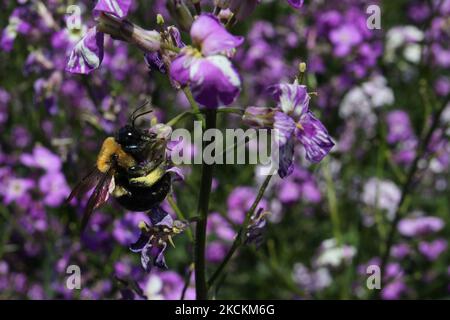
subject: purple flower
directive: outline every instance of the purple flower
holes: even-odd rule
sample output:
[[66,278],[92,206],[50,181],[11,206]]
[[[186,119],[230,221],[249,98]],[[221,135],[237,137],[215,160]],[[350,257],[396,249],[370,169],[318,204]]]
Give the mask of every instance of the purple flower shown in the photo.
[[405,218],[400,221],[398,227],[399,232],[404,236],[413,237],[426,235],[440,231],[444,226],[444,222],[441,218],[429,216],[423,216],[425,217],[409,218]]
[[431,242],[420,242],[419,245],[419,252],[424,256],[430,261],[435,261],[441,254],[447,250],[447,241],[444,239],[438,239]]
[[222,240],[227,241],[231,241],[235,238],[235,233],[230,224],[227,220],[218,213],[214,212],[209,215],[207,225],[207,231],[208,235],[213,234]]
[[[182,294],[184,286],[184,280],[179,274],[172,271],[163,271],[165,272],[154,273],[150,274],[144,286],[144,293],[148,300],[179,300]],[[185,295],[185,299],[187,300],[195,298],[195,292],[192,291],[192,288],[187,288]]]
[[0,193],[3,197],[3,201],[6,205],[15,202],[19,202],[23,203],[23,200],[27,198],[29,190],[33,188],[35,185],[34,181],[30,179],[18,178],[10,178],[5,181],[7,182],[2,182],[2,185],[0,187]]
[[395,280],[384,287],[381,292],[381,295],[384,300],[394,300],[399,299],[404,292],[406,292],[407,288],[405,284],[402,280]]
[[21,155],[20,160],[24,165],[29,167],[36,168],[44,169],[48,172],[58,172],[61,170],[62,164],[60,157],[41,145],[36,145],[33,150],[32,154],[25,154]]
[[311,173],[304,169],[299,166],[294,166],[292,174],[287,178],[280,180],[279,184],[276,189],[277,195],[279,200],[284,204],[291,204],[296,203],[301,200],[308,201],[312,203],[319,203],[321,199],[321,193],[316,181]]
[[[244,222],[246,212],[251,208],[253,202],[256,198],[256,193],[254,189],[250,187],[241,186],[236,188],[232,191],[228,197],[227,201],[228,209],[228,216],[233,223],[240,224]],[[268,210],[268,204],[264,199],[260,203],[260,207]]]
[[70,192],[70,188],[67,184],[65,177],[61,172],[50,171],[41,177],[39,181],[39,187],[40,191],[44,194],[43,203],[51,207],[57,207],[63,203],[67,196]]
[[134,252],[141,252],[141,262],[143,269],[149,272],[153,266],[163,269],[167,268],[164,256],[164,252],[168,246],[168,242],[172,242],[172,236],[181,233],[187,226],[186,224],[178,220],[174,221],[171,216],[160,207],[155,207],[149,212],[150,224],[148,224],[144,221],[140,222],[139,228],[141,229],[141,234],[136,242],[130,245],[130,250]]
[[137,213],[127,212],[125,216],[120,219],[115,221],[114,224],[113,236],[119,243],[123,245],[127,245],[139,236],[138,232],[136,230],[136,225],[138,225],[140,221],[148,221],[147,216],[143,213]]
[[172,63],[170,69],[170,76],[182,86],[189,85],[196,101],[207,108],[215,108],[222,105],[229,105],[234,101],[240,90],[241,82],[239,76],[235,70],[231,63],[225,55],[230,55],[235,48],[242,44],[243,38],[234,36],[227,32],[223,26],[215,16],[208,14],[203,14],[193,23],[190,33],[191,37],[196,48],[190,46],[183,48],[178,56]]
[[351,49],[355,46],[361,43],[363,37],[360,32],[356,25],[350,24],[346,24],[331,31],[330,34],[330,39],[335,47],[334,52],[337,57],[342,57],[350,53]]
[[100,13],[102,12],[114,15],[122,19],[126,17],[131,6],[131,0],[99,0],[97,4],[94,9],[94,13]]
[[391,255],[396,258],[398,259],[402,259],[409,255],[411,252],[411,250],[408,244],[404,243],[402,243],[392,246],[392,250]]
[[404,141],[414,136],[409,116],[406,112],[399,110],[395,110],[388,113],[387,117],[388,133],[387,139],[388,143],[392,144]]
[[326,129],[323,125],[313,114],[309,109],[309,102],[310,98],[305,86],[295,83],[291,84],[281,84],[271,87],[274,99],[277,101],[277,107],[270,112],[263,112],[264,109],[255,107],[246,110],[243,120],[248,124],[253,125],[258,122],[263,123],[266,128],[268,123],[272,123],[275,130],[275,140],[279,147],[280,166],[278,173],[282,179],[291,174],[293,170],[293,162],[295,141],[298,141],[304,148],[306,152],[306,158],[312,162],[320,162],[329,152],[334,145]]
[[216,240],[217,241],[212,241],[207,244],[205,255],[206,253],[206,258],[209,262],[216,263],[221,262],[227,253],[228,249],[227,245],[221,242]]
[[[66,71],[73,73],[87,74],[98,68],[102,62],[104,53],[104,34],[97,31],[97,26],[90,28],[84,37],[75,45],[70,54],[66,67]],[[106,13],[121,19],[125,18],[131,5],[131,0],[99,0],[94,10],[94,14],[98,16],[101,13]]]
[[293,7],[297,9],[301,8],[303,6],[304,0],[287,0],[289,4]]
[[91,72],[99,67],[103,59],[103,50],[104,34],[100,32],[97,32],[97,26],[89,29],[87,33],[75,46],[72,50],[69,57],[66,68],[66,71],[73,73],[87,74]]
[[0,36],[0,49],[1,49],[7,52],[11,51],[13,48],[15,39],[19,33],[24,34],[28,34],[31,29],[31,25],[24,19],[28,18],[29,10],[24,7],[17,7],[11,14],[9,18],[8,25],[4,28],[2,33]]
[[[159,51],[155,52],[149,52],[145,54],[144,58],[150,70],[155,69],[164,74],[167,72],[166,65],[169,65],[173,57],[174,53],[171,51],[164,51],[164,55]],[[185,47],[185,45],[182,41],[180,32],[175,26],[170,26],[166,29],[166,33],[170,36],[170,40],[172,44],[179,48]]]

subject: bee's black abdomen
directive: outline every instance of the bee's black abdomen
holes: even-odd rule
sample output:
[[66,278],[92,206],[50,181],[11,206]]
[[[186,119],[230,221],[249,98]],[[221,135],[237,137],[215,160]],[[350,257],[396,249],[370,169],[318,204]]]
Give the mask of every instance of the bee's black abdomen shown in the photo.
[[150,209],[156,205],[163,201],[169,192],[171,187],[171,177],[169,173],[167,173],[156,183],[150,187],[140,187],[132,186],[129,184],[127,179],[118,179],[119,185],[127,190],[129,194],[116,198],[119,204],[128,210],[133,211],[145,211]]

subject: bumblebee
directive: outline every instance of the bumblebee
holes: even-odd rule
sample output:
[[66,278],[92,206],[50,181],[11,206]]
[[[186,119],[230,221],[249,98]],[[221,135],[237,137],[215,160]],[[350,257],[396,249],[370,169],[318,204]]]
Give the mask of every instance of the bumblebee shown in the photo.
[[130,117],[130,123],[119,129],[115,136],[106,138],[103,143],[97,158],[96,164],[92,171],[77,184],[67,199],[68,203],[75,197],[85,194],[90,190],[94,189],[86,205],[81,224],[81,231],[84,230],[94,210],[105,204],[111,194],[121,206],[131,211],[145,211],[152,208],[164,200],[171,188],[171,177],[167,170],[169,163],[165,156],[166,142],[158,137],[156,133],[136,128],[135,123],[136,119],[143,115],[150,113],[152,110],[136,115],[136,112],[146,106],[148,102],[135,110]]

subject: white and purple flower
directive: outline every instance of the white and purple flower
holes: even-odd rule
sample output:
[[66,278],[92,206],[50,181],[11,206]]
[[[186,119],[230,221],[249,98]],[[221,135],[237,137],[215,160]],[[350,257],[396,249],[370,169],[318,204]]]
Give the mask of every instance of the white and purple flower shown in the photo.
[[139,226],[141,230],[141,234],[136,242],[130,245],[130,250],[134,252],[141,253],[141,262],[144,269],[149,272],[153,265],[161,269],[167,269],[167,267],[164,256],[164,252],[168,246],[168,242],[172,244],[172,236],[176,235],[184,231],[188,224],[178,220],[174,221],[170,215],[159,206],[152,208],[149,214],[150,224],[142,221]]
[[202,105],[208,108],[216,108],[220,106],[231,104],[240,92],[241,82],[240,78],[227,56],[231,56],[235,48],[243,43],[243,38],[234,36],[229,33],[215,16],[208,14],[203,14],[196,19],[191,28],[190,33],[195,48],[188,46],[183,48],[178,56],[172,63],[170,69],[170,76],[182,86],[189,85],[195,100]]
[[306,86],[296,83],[290,84],[281,84],[271,87],[273,96],[278,105],[274,108],[254,107],[247,108],[243,118],[244,122],[254,127],[267,128],[275,128],[275,140],[279,148],[279,156],[280,166],[278,172],[281,178],[288,176],[292,173],[293,169],[294,147],[296,139],[303,146],[306,152],[306,157],[309,161],[317,163],[321,161],[330,151],[334,144],[325,127],[314,115],[309,109],[309,102],[310,98]]
[[[99,67],[102,63],[104,52],[104,33],[97,30],[97,26],[90,28],[80,41],[75,45],[70,54],[66,67],[66,71],[73,73],[84,74],[88,74]],[[112,15],[120,19],[124,19],[127,15],[131,5],[131,0],[99,0],[94,9],[94,15],[98,16],[99,14],[104,13]]]

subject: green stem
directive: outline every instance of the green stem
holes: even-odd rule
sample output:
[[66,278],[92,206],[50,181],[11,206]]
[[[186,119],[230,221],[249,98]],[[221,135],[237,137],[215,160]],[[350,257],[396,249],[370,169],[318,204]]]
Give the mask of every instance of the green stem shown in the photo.
[[226,28],[226,29],[230,30],[233,27],[237,21],[235,15],[233,15],[228,21],[225,26]]
[[[195,272],[196,294],[197,300],[207,300],[206,270],[205,259],[206,233],[207,219],[208,213],[214,165],[203,163],[202,168],[202,174],[198,204],[199,218],[196,225],[194,258],[195,264]],[[215,128],[216,126],[216,110],[206,110],[206,129]]]
[[382,275],[389,259],[391,250],[396,232],[398,224],[407,208],[409,194],[412,189],[418,183],[414,183],[414,178],[418,170],[418,164],[424,155],[435,130],[439,127],[440,118],[449,100],[449,97],[447,97],[434,115],[432,122],[428,129],[423,131],[422,139],[420,139],[420,144],[417,150],[416,156],[408,171],[407,177],[402,187],[400,200],[392,222],[389,229],[385,248],[381,255],[382,258],[380,267]]
[[169,43],[165,42],[161,42],[160,46],[161,48],[162,49],[175,52],[176,53],[180,53],[181,49]]
[[[205,110],[196,111],[192,110],[193,111],[186,111],[176,116],[170,120],[166,123],[169,126],[173,126],[177,124],[178,122],[182,120],[188,116],[193,115],[197,116],[197,115],[205,113]],[[240,108],[224,107],[220,107],[216,110],[218,114],[233,114],[242,115],[244,112],[244,110]]]
[[175,125],[180,121],[186,117],[190,115],[192,115],[195,113],[192,111],[186,111],[176,116],[166,123],[166,125],[173,127]]
[[200,108],[198,104],[193,97],[191,90],[190,91],[189,87],[183,87],[183,89],[182,89],[192,108],[197,119],[202,122],[202,127],[205,128],[205,121],[202,115],[201,114]]
[[269,258],[266,256],[261,252],[254,249],[253,251],[255,255],[267,265],[271,270],[273,274],[277,276],[277,280],[281,280],[282,283],[284,283],[285,287],[291,291],[291,292],[299,297],[305,297],[305,292],[303,291],[294,284],[289,276],[290,275],[283,270],[280,270],[279,266],[277,265],[273,259]]
[[333,235],[339,245],[342,245],[342,236],[340,228],[340,220],[338,210],[337,199],[334,185],[332,177],[329,159],[327,159],[325,167],[324,174],[326,181],[327,193],[327,197],[333,229]]
[[[176,203],[172,195],[167,196],[167,200],[171,207],[174,211],[179,219],[186,221],[187,221],[186,217],[180,209]],[[187,234],[190,240],[193,241],[193,236],[190,227],[188,227],[186,231]]]
[[274,174],[269,174],[264,181],[259,190],[256,198],[246,215],[244,222],[242,226],[239,230],[231,247],[227,254],[217,269],[208,281],[208,288],[212,287],[217,279],[218,279],[226,266],[236,251],[244,242],[244,232],[247,228],[250,221],[251,217],[256,209],[266,190],[273,175]]

